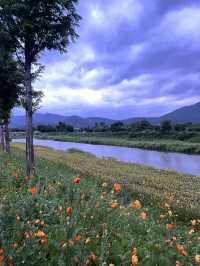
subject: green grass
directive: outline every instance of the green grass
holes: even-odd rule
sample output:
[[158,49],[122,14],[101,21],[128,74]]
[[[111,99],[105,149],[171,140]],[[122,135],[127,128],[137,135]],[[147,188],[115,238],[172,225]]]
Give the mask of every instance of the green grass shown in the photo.
[[[25,165],[23,145],[16,145],[11,157],[0,152],[0,261],[4,259],[4,265],[11,263],[15,265],[86,265],[87,260],[93,265],[108,265],[112,263],[117,266],[131,266],[131,256],[135,253],[139,260],[138,265],[159,266],[168,266],[175,265],[177,260],[183,265],[195,265],[195,255],[200,254],[199,227],[198,220],[192,227],[190,219],[198,219],[200,198],[199,189],[200,181],[198,177],[183,175],[168,171],[159,171],[152,168],[115,162],[116,161],[99,159],[91,155],[73,150],[69,152],[60,152],[40,147],[36,148],[37,175],[30,179],[26,178],[24,172]],[[143,205],[140,209],[133,209],[130,204],[138,199]],[[119,182],[122,188],[117,194],[113,189],[113,184]],[[111,204],[114,200],[120,204],[118,209],[112,209]],[[73,180],[79,175],[81,180],[79,184],[74,184]],[[27,190],[33,187],[38,191],[33,195]],[[147,219],[143,220],[139,215],[144,211],[147,215]],[[67,215],[66,209],[71,207],[73,211],[71,216]],[[166,224],[173,224],[173,230],[166,230]],[[183,245],[185,253],[179,248],[178,244]],[[95,263],[92,259],[93,252],[97,258]],[[184,214],[181,209],[185,209]]]
[[69,135],[52,135],[45,134],[37,136],[36,135],[37,138],[53,140],[60,141],[65,141],[92,144],[105,145],[122,146],[134,148],[139,148],[151,150],[165,151],[176,152],[192,154],[200,154],[200,143],[194,143],[184,141],[170,140],[160,140],[162,139],[154,140],[133,140],[121,138],[113,137],[97,137],[93,136]]

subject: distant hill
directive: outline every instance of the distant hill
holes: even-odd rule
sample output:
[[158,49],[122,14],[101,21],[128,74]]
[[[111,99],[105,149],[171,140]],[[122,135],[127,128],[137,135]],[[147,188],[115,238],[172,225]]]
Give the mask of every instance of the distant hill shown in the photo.
[[[112,119],[97,117],[91,117],[85,118],[77,116],[65,116],[48,113],[44,114],[38,113],[34,115],[34,126],[41,124],[49,124],[51,125],[56,124],[60,121],[73,126],[76,128],[82,128],[93,127],[96,123],[100,123],[102,122],[109,125],[117,121]],[[167,114],[160,117],[138,117],[121,120],[126,124],[128,124],[143,120],[145,119],[154,124],[157,124],[164,120],[170,120],[174,123],[185,123],[190,122],[195,124],[200,122],[200,102],[189,106],[183,107]],[[11,128],[25,128],[25,116],[13,116],[11,120]]]
[[197,103],[193,105],[183,107],[178,109],[174,111],[159,117],[145,117],[135,118],[131,118],[124,120],[124,123],[132,123],[143,120],[147,120],[153,124],[159,124],[161,121],[166,120],[171,120],[171,121],[173,124],[178,123],[188,123],[190,122],[194,124],[200,123],[200,102]]
[[[77,116],[65,116],[48,113],[44,114],[40,113],[38,113],[34,115],[33,123],[35,127],[36,126],[40,124],[51,125],[58,124],[58,122],[65,122],[65,123],[73,126],[76,128],[81,128],[94,127],[96,123],[104,122],[104,123],[108,124],[112,124],[115,120],[104,118],[93,117],[89,118],[84,118]],[[12,116],[10,126],[13,128],[24,128],[25,126],[25,116]]]
[[166,119],[170,120],[174,123],[185,123],[190,122],[196,124],[196,123],[200,123],[200,102],[197,103],[189,106],[183,107],[165,115],[160,118],[162,120],[166,120]]

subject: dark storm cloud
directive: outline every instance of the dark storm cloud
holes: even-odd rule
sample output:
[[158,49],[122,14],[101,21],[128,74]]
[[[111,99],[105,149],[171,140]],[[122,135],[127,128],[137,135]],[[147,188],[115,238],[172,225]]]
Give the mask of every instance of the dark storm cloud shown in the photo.
[[[114,117],[141,116],[149,114],[158,115],[184,105],[200,100],[199,78],[200,62],[199,58],[200,52],[200,4],[198,0],[122,0],[89,0],[80,2],[79,11],[83,18],[79,31],[80,37],[77,43],[70,46],[69,53],[63,57],[56,53],[47,55],[43,59],[47,66],[43,79],[38,82],[37,86],[45,89],[46,98],[44,102],[44,110],[57,110],[57,112],[73,112],[80,115],[99,115]],[[65,99],[61,105],[60,99]]]

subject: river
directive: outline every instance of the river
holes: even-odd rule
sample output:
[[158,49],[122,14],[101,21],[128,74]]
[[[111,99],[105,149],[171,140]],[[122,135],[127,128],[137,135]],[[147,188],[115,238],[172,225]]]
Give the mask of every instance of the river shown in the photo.
[[[99,145],[78,143],[57,141],[51,140],[40,140],[34,139],[34,145],[39,145],[48,147],[53,148],[57,150],[67,150],[72,148],[77,149],[94,154],[98,157],[111,157],[118,160],[126,162],[133,163],[141,164],[154,167],[160,169],[171,169],[181,173],[186,173],[194,175],[200,176],[200,155],[191,155],[179,153],[169,152],[164,152],[134,148],[121,147],[115,146]],[[17,139],[12,142],[18,142],[23,143],[26,141],[23,139]]]

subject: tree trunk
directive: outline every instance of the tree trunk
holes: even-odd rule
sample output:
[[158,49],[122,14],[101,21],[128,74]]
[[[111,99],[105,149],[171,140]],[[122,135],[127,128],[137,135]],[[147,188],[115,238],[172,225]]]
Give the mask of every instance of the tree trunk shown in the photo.
[[4,135],[4,129],[2,124],[0,127],[0,142],[1,144],[0,145],[2,150],[4,151],[5,149]]
[[34,156],[33,137],[33,133],[32,116],[33,112],[32,111],[32,94],[31,75],[31,63],[26,57],[25,68],[25,78],[26,98],[26,156],[27,172],[27,176],[32,176],[34,173]]
[[6,122],[5,125],[5,151],[8,153],[10,153],[10,142],[9,131],[8,122]]

